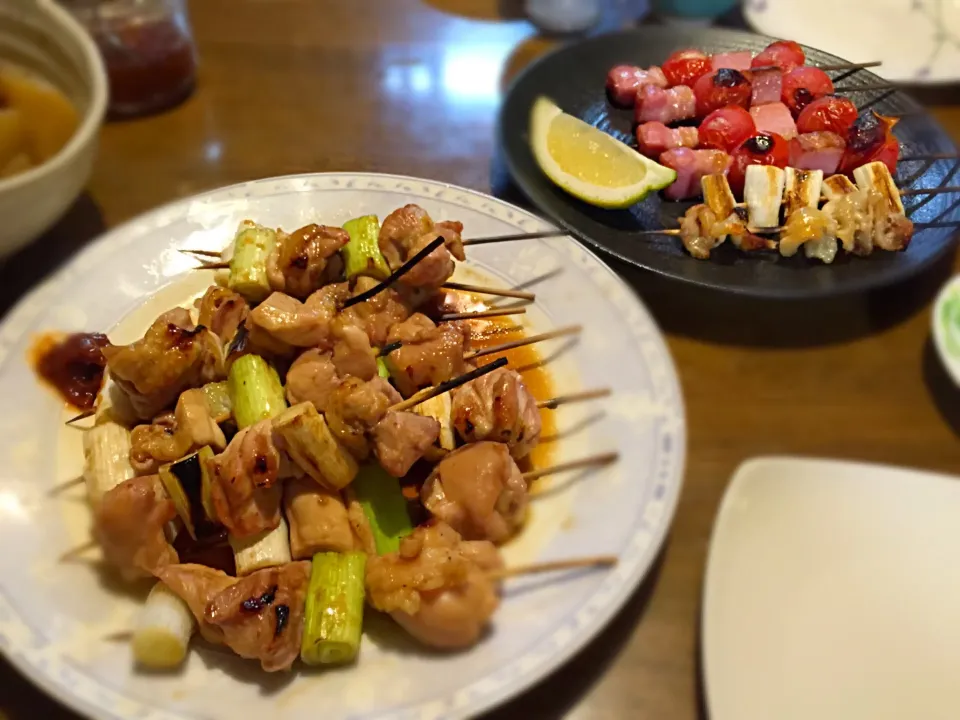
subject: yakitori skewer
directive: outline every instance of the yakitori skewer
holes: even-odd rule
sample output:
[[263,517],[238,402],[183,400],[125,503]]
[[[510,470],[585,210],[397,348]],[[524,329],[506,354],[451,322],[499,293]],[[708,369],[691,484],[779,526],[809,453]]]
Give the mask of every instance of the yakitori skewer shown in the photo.
[[834,93],[848,93],[866,91],[871,91],[890,90],[897,89],[897,85],[890,83],[875,83],[859,86],[842,86],[834,88]]
[[66,425],[71,425],[81,420],[91,417],[95,415],[96,411],[95,409],[90,409],[83,411],[77,415],[72,417],[65,422]]
[[506,366],[508,362],[507,358],[499,358],[493,362],[452,379],[421,390],[405,400],[390,407],[389,410],[397,412],[407,410],[428,400],[465,384],[499,368]]
[[922,154],[906,155],[899,157],[899,162],[927,161],[930,160],[955,160],[960,159],[960,155],[956,153],[920,153]]
[[619,455],[617,452],[609,452],[588,457],[548,467],[541,468],[523,473],[523,477],[528,483],[544,476],[586,467],[600,466],[612,463],[618,459]]
[[[846,71],[864,69],[876,67],[882,65],[882,61],[872,61],[863,63],[842,63],[831,65],[812,66],[825,72],[836,71]],[[776,65],[768,65],[764,66],[754,67],[749,68],[751,72],[773,70],[781,70],[780,66]]]
[[[553,230],[511,234],[505,235],[466,239],[462,240],[464,246],[478,245],[521,240],[538,239],[562,236],[567,235],[565,230]],[[222,251],[199,249],[181,248],[178,252],[203,257],[218,258],[222,258]]]
[[352,297],[343,303],[342,308],[345,309],[370,299],[379,293],[393,286],[406,274],[435,250],[444,244],[443,236],[439,236],[409,259],[382,282],[366,291]]
[[609,396],[611,392],[610,388],[603,388],[560,396],[550,399],[537,402],[538,409],[555,409],[560,406],[569,403],[601,398]]
[[904,189],[899,191],[902,196],[925,195],[934,195],[948,193],[960,192],[960,186],[940,186],[942,187],[930,188]]
[[583,327],[579,325],[573,325],[544,333],[504,343],[470,352],[464,356],[467,361],[472,360],[479,357],[502,352],[547,340],[579,333]]

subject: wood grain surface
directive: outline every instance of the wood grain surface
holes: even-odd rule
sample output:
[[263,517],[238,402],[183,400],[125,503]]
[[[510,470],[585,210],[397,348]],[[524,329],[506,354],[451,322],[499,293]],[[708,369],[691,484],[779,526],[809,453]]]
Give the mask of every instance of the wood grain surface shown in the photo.
[[[459,184],[522,202],[503,175],[495,156],[493,125],[504,85],[522,67],[551,46],[508,0],[193,0],[191,14],[200,56],[199,89],[181,107],[154,117],[106,125],[90,190],[52,232],[0,268],[0,310],[5,311],[23,292],[100,231],[165,202],[218,186],[268,176],[311,171],[351,170],[401,173]],[[738,464],[756,454],[783,453],[857,459],[950,472],[960,471],[960,401],[933,354],[929,329],[931,295],[954,269],[952,257],[921,278],[871,294],[805,304],[746,301],[682,286],[621,265],[614,266],[638,290],[667,334],[684,390],[689,426],[689,453],[685,483],[675,522],[654,572],[611,625],[572,662],[528,693],[491,714],[490,718],[691,719],[704,717],[698,673],[698,618],[710,530],[725,486]],[[0,719],[11,720],[74,718],[0,661]],[[960,141],[960,108],[935,104],[931,110]]]

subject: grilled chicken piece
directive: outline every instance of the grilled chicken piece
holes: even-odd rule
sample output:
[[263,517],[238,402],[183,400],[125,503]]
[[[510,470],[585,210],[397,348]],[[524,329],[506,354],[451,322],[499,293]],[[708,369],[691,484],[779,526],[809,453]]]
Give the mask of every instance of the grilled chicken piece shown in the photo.
[[537,404],[517,372],[506,368],[499,368],[452,391],[452,421],[460,437],[467,443],[489,440],[507,444],[512,456],[517,459],[525,457],[539,441],[541,430],[541,418]]
[[370,380],[378,374],[377,361],[377,354],[371,346],[368,336],[362,328],[345,323],[339,318],[333,322],[332,330],[334,341],[332,360],[337,372],[340,377],[353,376],[365,381]]
[[387,412],[385,416],[376,426],[373,432],[374,451],[383,469],[391,475],[398,478],[403,477],[434,443],[439,436],[440,424],[436,419],[419,415],[411,412]]
[[465,260],[461,237],[462,223],[448,221],[435,223],[421,206],[409,204],[393,212],[384,219],[379,236],[379,247],[392,270],[396,270],[439,236],[444,237],[444,245],[438,248],[420,262],[399,281],[403,284],[412,287],[439,288],[454,272],[454,258],[461,261]]
[[138,475],[157,473],[160,465],[178,460],[192,451],[208,445],[220,452],[226,445],[225,436],[212,416],[202,389],[190,389],[180,395],[174,415],[166,414],[160,416],[150,425],[140,425],[134,428],[131,434],[130,462]]
[[297,230],[290,234],[278,233],[277,242],[267,261],[267,271],[268,279],[273,290],[285,293],[301,300],[305,299],[312,293],[340,276],[343,268],[338,251],[349,242],[349,235],[342,228],[310,224]]
[[246,300],[239,294],[227,288],[212,285],[196,303],[199,310],[199,324],[207,328],[218,336],[222,344],[227,344],[232,341],[238,328],[248,317],[250,310]]
[[186,602],[197,619],[201,633],[208,640],[224,643],[241,657],[260,660],[263,670],[270,672],[289,669],[299,655],[302,635],[305,597],[310,571],[310,562],[293,562],[282,566],[263,569],[238,580],[216,570],[200,565],[172,565],[158,573],[158,578]]
[[198,622],[198,630],[203,638],[212,644],[224,644],[223,630],[204,621],[204,612],[210,599],[237,582],[237,578],[205,565],[188,563],[167,565],[156,572],[156,577],[185,602]]
[[160,315],[147,331],[143,338],[125,346],[108,345],[103,350],[109,372],[120,388],[129,398],[131,407],[140,420],[149,420],[174,403],[181,391],[224,378],[224,360],[219,338],[211,330],[192,324],[189,312],[183,308],[176,308]]
[[497,548],[488,542],[464,542],[458,533],[442,521],[419,527],[400,542],[400,552],[368,557],[366,580],[368,600],[374,608],[390,613],[399,624],[418,640],[428,646],[444,649],[468,648],[477,642],[499,604],[499,586],[487,573],[503,566]]
[[717,234],[714,229],[718,222],[718,218],[710,208],[705,205],[699,204],[691,207],[680,220],[681,239],[685,249],[696,259],[708,259],[712,250],[718,246],[726,239],[726,235]]
[[[341,311],[339,317],[344,323],[359,327],[365,331],[372,346],[381,347],[386,344],[389,330],[394,325],[405,320],[410,316],[412,301],[407,295],[415,295],[411,291],[405,294],[392,287],[381,291],[371,298]],[[353,289],[349,294],[351,297],[363,293],[379,284],[375,279],[364,276],[356,278]]]
[[325,551],[342,552],[354,550],[356,543],[346,507],[339,493],[331,491],[305,475],[284,482],[284,511],[289,525],[291,554],[294,559],[310,560],[316,553]]
[[337,304],[341,294],[342,286],[328,286],[310,295],[305,302],[279,292],[274,292],[251,312],[248,324],[250,340],[254,347],[265,346],[275,351],[277,347],[271,348],[260,336],[264,334],[275,343],[292,348],[331,347],[331,323],[336,314]]
[[357,378],[347,377],[336,389],[330,397],[326,414],[326,420],[332,432],[343,445],[359,460],[366,460],[370,453],[368,435],[385,416],[389,407],[401,401],[403,397],[384,379],[376,376],[372,381],[365,382]]
[[445,323],[438,326],[423,314],[414,313],[409,319],[392,327],[387,339],[388,343],[403,342],[402,346],[387,356],[392,378],[403,396],[410,396],[418,390],[450,379],[466,372],[464,357],[467,341],[466,333],[457,324]]
[[271,420],[264,420],[237,433],[223,453],[214,457],[210,464],[211,481],[210,496],[218,519],[234,537],[245,537],[276,528],[280,521],[281,488],[276,485],[281,470],[281,455],[274,442]]
[[421,489],[421,498],[424,505],[435,517],[447,523],[468,540],[487,540],[499,544],[509,539],[524,522],[528,503],[527,484],[505,445],[493,442],[479,442],[462,447],[445,457],[436,467]]
[[307,401],[313,403],[318,412],[325,413],[333,393],[340,384],[340,378],[330,353],[314,349],[303,352],[291,365],[286,376],[286,396],[291,406]]
[[94,513],[94,536],[101,545],[106,560],[117,567],[124,578],[130,580],[155,574],[161,568],[178,562],[178,556],[164,534],[164,526],[176,517],[175,506],[167,495],[157,475],[130,478],[105,493]]

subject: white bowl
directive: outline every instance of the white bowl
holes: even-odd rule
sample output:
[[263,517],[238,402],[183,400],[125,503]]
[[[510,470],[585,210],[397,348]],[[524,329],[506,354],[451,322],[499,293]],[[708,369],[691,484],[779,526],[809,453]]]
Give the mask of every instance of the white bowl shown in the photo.
[[954,383],[960,386],[960,328],[952,319],[957,300],[960,295],[960,276],[955,276],[943,286],[936,297],[931,318],[934,345],[943,364]]
[[24,173],[0,181],[0,258],[8,255],[40,235],[60,218],[78,196],[89,178],[96,151],[99,128],[104,116],[107,99],[107,76],[97,48],[83,27],[65,10],[50,0],[1,0],[0,5],[0,59],[13,62],[37,73],[63,91],[76,106],[82,119],[75,134],[56,156],[45,163]]

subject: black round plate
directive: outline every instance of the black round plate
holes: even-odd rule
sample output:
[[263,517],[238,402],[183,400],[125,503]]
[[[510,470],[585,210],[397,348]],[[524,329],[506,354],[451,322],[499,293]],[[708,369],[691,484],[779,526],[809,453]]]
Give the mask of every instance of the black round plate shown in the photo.
[[[616,64],[659,65],[675,50],[693,46],[709,52],[733,50],[761,50],[774,38],[714,28],[682,29],[651,26],[597,37],[566,46],[535,62],[517,78],[507,93],[499,120],[499,138],[509,170],[522,191],[544,212],[580,239],[625,261],[683,281],[749,295],[772,297],[812,297],[851,292],[893,283],[919,271],[952,247],[954,228],[935,228],[918,231],[907,250],[899,253],[877,252],[865,259],[840,253],[831,266],[805,259],[802,253],[788,259],[769,253],[742,254],[726,243],[705,262],[686,255],[676,238],[665,236],[638,236],[635,231],[676,226],[676,219],[690,204],[670,202],[653,195],[626,211],[600,210],[579,201],[552,184],[539,168],[529,147],[529,112],[536,98],[544,94],[565,110],[632,145],[632,111],[617,109],[608,103],[604,88],[607,71]],[[871,91],[849,93],[860,109],[903,115],[894,132],[901,141],[902,157],[934,153],[956,153],[956,148],[939,125],[913,100],[900,91]],[[928,188],[956,183],[957,160],[915,161],[900,161],[896,178],[901,188]],[[948,194],[904,197],[907,214],[915,222],[960,220],[960,194]],[[839,85],[856,86],[884,82],[874,74],[862,71],[830,73]],[[843,62],[839,57],[805,47],[809,64],[825,65]]]

